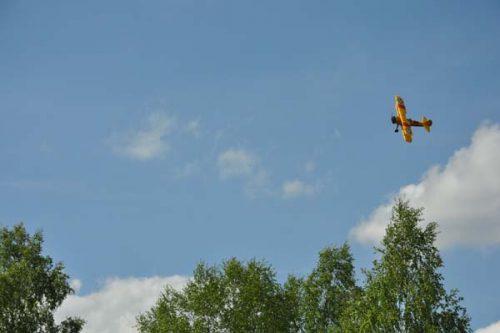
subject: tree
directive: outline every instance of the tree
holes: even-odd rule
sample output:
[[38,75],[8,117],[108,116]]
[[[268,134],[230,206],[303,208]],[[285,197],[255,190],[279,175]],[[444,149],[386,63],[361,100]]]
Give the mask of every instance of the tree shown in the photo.
[[137,318],[140,333],[328,333],[351,332],[432,332],[470,332],[470,321],[457,290],[446,291],[443,285],[443,277],[439,272],[443,262],[434,243],[436,239],[437,223],[429,223],[424,227],[418,226],[422,219],[422,209],[411,208],[407,202],[398,201],[393,208],[393,214],[381,246],[375,250],[381,256],[374,262],[372,270],[365,270],[366,282],[363,287],[358,287],[355,280],[353,260],[348,244],[326,248],[320,252],[317,265],[309,275],[303,278],[290,275],[282,286],[277,282],[272,268],[265,263],[253,260],[245,264],[233,258],[218,266],[198,265],[191,282],[180,292],[167,287],[155,306]]
[[357,290],[354,274],[353,258],[348,245],[345,244],[339,248],[333,247],[326,248],[319,253],[319,259],[316,267],[303,283],[303,294],[302,311],[304,323],[304,332],[318,333],[319,332],[329,332],[340,328],[340,319],[348,301]]
[[393,208],[391,222],[388,227],[380,248],[375,249],[381,255],[380,259],[374,261],[373,269],[365,272],[367,280],[364,290],[358,297],[351,299],[349,308],[343,321],[345,331],[350,332],[470,332],[470,321],[465,309],[460,304],[461,299],[455,289],[447,293],[443,285],[443,277],[437,270],[444,265],[438,250],[434,245],[437,231],[437,223],[430,223],[423,227],[418,226],[422,219],[422,209],[416,209],[409,206],[408,202],[398,200]]
[[265,333],[292,332],[294,321],[294,314],[298,312],[297,307],[292,298],[294,294],[293,286],[283,287],[276,281],[275,273],[270,266],[263,262],[252,260],[245,264],[233,258],[225,262],[220,266],[209,267],[200,263],[195,270],[193,278],[181,292],[176,291],[171,288],[167,287],[157,303],[152,309],[137,318],[139,332],[157,333],[225,332],[238,333],[260,332]]
[[200,263],[194,272],[192,281],[180,292],[167,287],[154,307],[138,317],[138,328],[141,333],[157,333],[228,332],[235,333],[260,332],[264,333],[329,332],[338,329],[343,310],[348,300],[359,288],[355,286],[353,259],[347,244],[338,248],[334,247],[327,248],[320,252],[317,266],[307,278],[300,278],[290,275],[282,286],[276,281],[275,274],[270,266],[263,262],[252,260],[245,264],[233,258],[218,266],[209,267]]
[[13,226],[12,231],[5,227],[0,227],[0,332],[39,333],[50,332],[75,333],[80,331],[84,324],[83,320],[76,318],[68,318],[59,325],[55,323],[53,315],[66,296],[73,292],[68,283],[68,275],[64,274],[62,262],[54,264],[50,257],[42,255],[43,236],[41,232],[36,232],[32,237],[28,234],[23,224]]

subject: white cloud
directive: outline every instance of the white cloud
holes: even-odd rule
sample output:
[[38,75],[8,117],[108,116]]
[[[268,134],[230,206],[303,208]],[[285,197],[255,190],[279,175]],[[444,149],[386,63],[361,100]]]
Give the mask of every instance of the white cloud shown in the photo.
[[286,199],[294,198],[304,196],[311,196],[317,193],[319,190],[318,186],[306,183],[300,180],[288,180],[290,181],[285,181],[282,187],[282,197]]
[[500,331],[500,321],[498,321],[484,328],[481,328],[475,331],[475,333],[499,333]]
[[260,165],[256,156],[243,149],[229,149],[218,155],[217,164],[220,177],[224,179],[238,177],[243,178],[245,182],[244,189],[245,194],[250,198],[254,198],[261,195],[267,196],[272,195],[269,183],[269,176],[266,170]]
[[82,284],[81,280],[77,279],[72,279],[70,282],[70,287],[75,291],[73,292],[78,293],[81,288]]
[[248,176],[253,173],[257,162],[255,157],[251,154],[243,149],[229,149],[219,155],[217,161],[220,176],[224,178],[240,176]]
[[[87,322],[84,326],[83,333],[133,333],[137,332],[135,327],[136,323],[136,316],[145,311],[150,309],[155,303],[167,284],[178,290],[182,289],[190,279],[180,276],[173,276],[171,277],[129,278],[122,279],[116,278],[106,280],[101,289],[94,293],[85,296],[75,295],[71,295],[66,298],[54,316],[58,322],[69,316],[77,316],[82,318]],[[72,280],[73,287],[80,287],[82,283],[78,280]]]
[[[402,187],[396,195],[409,200],[411,205],[417,207],[424,207],[424,218],[428,221],[435,221],[439,223],[438,246],[443,248],[457,245],[484,246],[500,244],[500,126],[496,124],[487,124],[480,127],[474,134],[470,145],[455,152],[444,167],[437,166],[430,169],[417,184],[412,184]],[[377,243],[383,236],[390,217],[392,201],[380,206],[373,211],[369,218],[351,230],[351,236],[362,243]]]
[[148,160],[162,156],[167,153],[170,147],[165,137],[175,125],[173,119],[169,118],[163,113],[159,112],[156,112],[149,115],[145,120],[141,129],[133,133],[113,135],[108,141],[112,146],[114,152],[134,159],[143,160]]
[[[309,197],[317,194],[320,190],[320,184],[312,184],[299,180],[286,180],[280,188],[273,185],[268,172],[261,164],[256,156],[243,149],[229,149],[218,155],[217,164],[220,177],[224,179],[231,178],[239,178],[244,180],[244,191],[247,196],[251,198],[261,196],[273,198],[288,199],[302,197]],[[306,172],[310,173],[314,172],[316,165],[314,162],[310,162],[305,165]]]

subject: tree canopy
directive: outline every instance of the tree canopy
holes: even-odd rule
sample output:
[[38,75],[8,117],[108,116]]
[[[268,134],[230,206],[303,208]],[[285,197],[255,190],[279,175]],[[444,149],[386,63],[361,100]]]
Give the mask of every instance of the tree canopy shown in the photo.
[[365,280],[361,287],[356,284],[352,254],[347,244],[325,248],[319,254],[319,260],[310,274],[304,277],[289,276],[283,284],[279,283],[272,267],[265,262],[254,260],[245,263],[233,258],[218,266],[210,266],[200,263],[196,268],[192,279],[183,290],[179,291],[167,287],[155,305],[137,318],[138,328],[141,333],[230,333],[319,333],[354,332],[470,332],[470,321],[457,290],[445,291],[444,278],[439,271],[443,266],[443,262],[435,245],[437,224],[432,222],[422,227],[422,209],[412,208],[408,202],[400,200],[394,204],[392,217],[381,245],[375,249],[378,256],[370,270],[364,270]]
[[62,263],[54,263],[51,257],[42,255],[43,236],[41,232],[37,232],[31,237],[23,225],[19,224],[10,229],[4,227],[0,227],[0,332],[39,333],[73,333],[80,332],[84,322],[78,318],[68,318],[58,325],[54,321],[54,312],[60,305],[67,295],[73,292],[68,282],[69,277],[64,272]]
[[362,332],[470,332],[470,320],[466,313],[465,308],[460,305],[462,298],[458,296],[458,290],[446,291],[443,285],[444,279],[439,270],[444,265],[438,250],[434,245],[437,233],[437,224],[432,222],[422,227],[418,225],[422,222],[422,209],[411,208],[407,202],[398,200],[393,208],[391,221],[386,230],[386,234],[380,247],[375,249],[381,258],[374,261],[372,270],[366,272],[366,283],[360,296],[356,299],[351,300],[349,316],[344,320],[346,330]]
[[146,313],[138,317],[138,327],[140,332],[235,332],[286,332],[294,317],[294,308],[288,308],[286,305],[291,303],[291,295],[276,280],[275,274],[269,265],[263,262],[252,260],[247,263],[242,263],[234,258],[225,262],[220,266],[213,266],[209,267],[201,263],[195,269],[193,278],[181,293],[167,287],[156,306]]

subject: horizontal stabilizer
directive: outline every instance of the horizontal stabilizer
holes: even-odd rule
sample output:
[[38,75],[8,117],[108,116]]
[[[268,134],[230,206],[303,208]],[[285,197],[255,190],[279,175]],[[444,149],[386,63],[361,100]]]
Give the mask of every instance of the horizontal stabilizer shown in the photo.
[[430,128],[432,125],[432,120],[428,119],[425,117],[423,117],[422,122],[423,127],[425,128],[427,132],[430,132]]

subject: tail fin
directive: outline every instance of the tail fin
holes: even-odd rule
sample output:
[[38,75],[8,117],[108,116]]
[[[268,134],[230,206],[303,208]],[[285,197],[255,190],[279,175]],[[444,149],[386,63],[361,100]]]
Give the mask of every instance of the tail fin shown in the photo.
[[423,125],[427,132],[430,132],[430,128],[432,124],[432,120],[428,119],[425,117],[423,117],[422,122]]

